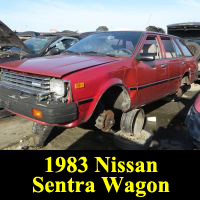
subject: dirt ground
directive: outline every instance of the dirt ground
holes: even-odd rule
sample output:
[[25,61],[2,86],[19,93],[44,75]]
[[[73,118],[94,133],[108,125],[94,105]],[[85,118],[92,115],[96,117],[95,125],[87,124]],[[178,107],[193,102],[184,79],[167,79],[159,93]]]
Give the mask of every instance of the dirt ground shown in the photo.
[[[41,149],[48,150],[89,150],[95,150],[93,149],[102,150],[130,149],[145,149],[149,148],[158,149],[192,149],[192,144],[184,123],[186,115],[196,96],[200,90],[200,84],[193,84],[191,89],[187,92],[179,102],[167,102],[162,100],[148,105],[144,108],[147,117],[143,133],[145,140],[139,141],[134,138],[128,140],[120,136],[120,132],[109,134],[103,134],[96,131],[89,130],[78,127],[72,129],[54,128],[49,139],[48,140],[46,146]],[[31,147],[34,140],[34,136],[31,131],[33,122],[14,116],[5,118],[0,119],[0,149],[25,149],[29,147],[29,149],[36,149]]]

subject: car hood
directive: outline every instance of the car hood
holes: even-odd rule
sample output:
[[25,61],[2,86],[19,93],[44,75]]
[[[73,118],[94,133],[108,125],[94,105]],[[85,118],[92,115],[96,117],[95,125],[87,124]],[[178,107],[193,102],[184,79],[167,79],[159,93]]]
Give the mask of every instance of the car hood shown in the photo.
[[102,57],[98,56],[70,55],[57,55],[59,56],[54,56],[42,57],[30,59],[26,59],[13,62],[6,63],[0,66],[0,68],[8,69],[20,72],[28,73],[47,76],[59,78],[61,78],[66,75],[74,72],[93,67],[117,61],[120,58]]
[[13,31],[1,21],[0,22],[0,47],[11,47],[9,46],[14,47],[12,46],[17,47],[18,47],[22,49],[24,51],[28,53],[30,53],[29,49],[24,45],[24,44]]

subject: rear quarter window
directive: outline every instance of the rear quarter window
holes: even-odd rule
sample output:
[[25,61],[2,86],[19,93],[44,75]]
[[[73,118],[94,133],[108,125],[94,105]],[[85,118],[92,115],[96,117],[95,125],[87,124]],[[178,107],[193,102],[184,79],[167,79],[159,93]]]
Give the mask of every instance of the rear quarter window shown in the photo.
[[172,42],[176,52],[177,57],[182,57],[183,55],[180,49],[174,40],[173,38],[172,41]]
[[175,39],[178,44],[180,47],[185,57],[192,57],[193,56],[191,52],[190,52],[188,48],[183,41],[179,39]]
[[161,37],[161,40],[163,44],[165,51],[167,60],[168,59],[176,58],[177,57],[176,52],[174,48],[170,38],[168,37]]

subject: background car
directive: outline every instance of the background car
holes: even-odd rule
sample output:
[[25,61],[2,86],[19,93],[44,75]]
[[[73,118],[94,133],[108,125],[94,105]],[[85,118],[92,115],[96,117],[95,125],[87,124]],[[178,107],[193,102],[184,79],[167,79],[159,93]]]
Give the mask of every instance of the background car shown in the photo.
[[180,23],[172,24],[167,26],[167,30],[168,34],[174,35],[180,37],[184,39],[186,44],[190,49],[192,53],[193,53],[196,58],[198,62],[199,79],[200,77],[200,22],[189,22],[187,23]]
[[196,100],[194,104],[189,111],[186,119],[186,123],[189,133],[193,140],[194,145],[198,147],[199,149],[200,147],[200,93]]
[[78,38],[70,37],[62,35],[40,35],[23,41],[11,30],[4,23],[0,21],[0,64],[5,62],[17,60],[20,60],[24,58],[28,58],[39,57],[49,55],[56,55],[61,53],[80,40]]
[[31,37],[35,37],[40,35],[40,33],[39,32],[31,31],[26,31],[24,32],[18,32],[16,33],[19,38],[23,41],[24,41],[31,38]]

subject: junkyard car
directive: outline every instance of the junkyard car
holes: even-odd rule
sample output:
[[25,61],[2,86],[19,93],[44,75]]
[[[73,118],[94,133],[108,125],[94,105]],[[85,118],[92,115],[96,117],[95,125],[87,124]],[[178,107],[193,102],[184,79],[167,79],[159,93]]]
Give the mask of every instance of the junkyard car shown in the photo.
[[15,60],[19,60],[25,58],[39,57],[49,55],[53,55],[62,53],[64,51],[71,46],[77,42],[79,42],[77,38],[62,36],[63,35],[47,36],[36,36],[24,41],[20,40],[18,36],[12,31],[2,22],[0,20],[0,63],[2,63]]
[[193,140],[194,145],[198,147],[199,149],[200,147],[200,95],[199,95],[196,100],[194,104],[190,109],[187,116],[186,121],[186,125],[187,123],[188,130]]
[[198,62],[199,79],[200,77],[200,23],[198,22],[190,22],[186,23],[182,23],[172,24],[167,26],[168,32],[168,34],[171,34],[180,37],[184,39],[186,44],[190,49],[196,58]]
[[93,34],[81,40],[73,46],[68,49],[64,55],[36,58],[7,63],[1,65],[0,97],[0,105],[12,112],[18,115],[34,122],[38,126],[48,127],[53,126],[75,127],[86,122],[94,120],[96,127],[104,131],[108,131],[114,126],[116,118],[116,113],[121,113],[121,128],[125,133],[139,134],[144,124],[144,113],[141,107],[152,102],[173,94],[177,96],[181,96],[182,92],[197,78],[197,63],[195,59],[184,43],[180,38],[159,33],[130,31],[128,32],[105,32]]
[[31,38],[31,37],[35,37],[40,35],[40,33],[38,32],[30,31],[27,31],[23,32],[17,32],[16,35],[23,41],[24,41]]

